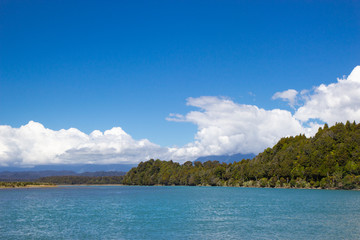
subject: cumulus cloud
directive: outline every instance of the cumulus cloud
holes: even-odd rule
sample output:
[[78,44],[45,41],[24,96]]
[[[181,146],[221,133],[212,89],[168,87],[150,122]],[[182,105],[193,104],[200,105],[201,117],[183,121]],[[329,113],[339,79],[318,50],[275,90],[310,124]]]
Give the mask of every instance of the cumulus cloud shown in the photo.
[[337,83],[333,83],[328,85],[323,84],[315,88],[313,93],[307,95],[304,105],[296,110],[294,117],[304,122],[314,119],[318,119],[333,125],[335,122],[356,121],[360,121],[360,66],[357,66],[347,78],[338,79]]
[[106,164],[109,163],[137,163],[167,152],[167,149],[152,143],[146,139],[139,140],[135,140],[119,127],[113,128],[104,132],[96,130],[88,135],[74,128],[64,129],[57,131],[45,128],[42,124],[31,121],[29,123],[19,128],[13,128],[9,126],[0,126],[0,165],[5,166],[31,166],[43,164],[65,164],[88,163]]
[[299,92],[293,89],[290,89],[288,90],[281,92],[276,92],[272,97],[273,100],[277,99],[281,99],[288,102],[293,109],[296,103],[296,98]]
[[267,110],[254,105],[239,104],[225,97],[204,96],[196,98],[187,98],[187,105],[198,108],[185,114],[172,113],[165,119],[169,121],[194,123],[198,128],[194,141],[181,147],[162,147],[155,144],[146,139],[136,140],[118,126],[104,132],[96,130],[90,134],[86,134],[74,128],[64,129],[57,131],[45,128],[42,124],[31,121],[27,124],[16,129],[9,126],[0,126],[0,166],[30,166],[44,164],[65,164],[88,163],[104,164],[115,163],[136,163],[153,158],[157,158],[182,162],[195,159],[200,156],[242,153],[258,153],[269,147],[273,146],[281,137],[303,133],[311,137],[320,126],[317,120],[331,124],[337,122],[351,120],[360,121],[360,66],[357,66],[347,78],[339,79],[336,83],[314,87],[312,91],[306,90],[298,91],[291,89],[273,94],[273,99],[282,99],[289,102],[292,107],[298,106],[298,99],[303,100],[303,105],[295,110],[294,114],[287,110],[275,109]]
[[311,135],[318,129],[319,125],[315,124],[305,128],[289,111],[277,109],[270,110],[266,110],[253,105],[237,104],[229,99],[207,96],[196,98],[190,98],[186,101],[188,105],[200,108],[200,111],[194,111],[190,112],[185,116],[181,116],[179,120],[175,114],[170,120],[173,121],[185,121],[193,123],[198,126],[198,131],[195,137],[195,141],[181,148],[174,148],[170,150],[174,158],[188,158],[206,155],[213,155],[241,153],[258,153],[266,148],[275,144],[281,137],[303,133]]
[[[211,155],[240,153],[257,153],[262,151],[267,147],[273,146],[281,137],[303,133],[309,136],[313,136],[321,125],[317,122],[326,122],[331,125],[336,122],[355,121],[359,122],[360,118],[360,66],[357,66],[347,78],[339,79],[336,83],[314,87],[312,91],[304,89],[299,92],[293,89],[275,93],[272,99],[282,99],[288,102],[295,110],[295,114],[285,110],[276,109],[266,110],[253,105],[248,105],[238,104],[226,98],[210,97],[189,98],[186,103],[191,106],[198,107],[200,111],[194,111],[190,112],[184,116],[173,114],[167,120],[174,121],[184,121],[194,123],[199,127],[194,141],[181,148],[174,148],[170,150],[175,158],[197,157],[203,155]],[[295,108],[300,100],[304,103],[301,107]]]

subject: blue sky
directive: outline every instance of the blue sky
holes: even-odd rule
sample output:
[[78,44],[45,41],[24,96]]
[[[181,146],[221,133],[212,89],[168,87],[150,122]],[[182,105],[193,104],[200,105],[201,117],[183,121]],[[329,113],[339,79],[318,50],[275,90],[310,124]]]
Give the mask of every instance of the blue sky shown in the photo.
[[135,140],[144,139],[163,147],[181,146],[194,141],[194,137],[201,129],[200,124],[188,119],[168,121],[169,114],[174,113],[185,116],[191,111],[196,111],[200,108],[190,103],[187,99],[208,96],[224,99],[236,104],[249,104],[265,110],[282,109],[294,114],[296,110],[280,99],[271,99],[275,93],[293,89],[299,92],[304,89],[310,90],[322,84],[328,85],[349,74],[360,62],[360,2],[356,1],[105,1],[0,1],[0,124],[18,128],[33,120],[52,130],[75,128],[88,135],[94,130],[104,131],[119,126]]

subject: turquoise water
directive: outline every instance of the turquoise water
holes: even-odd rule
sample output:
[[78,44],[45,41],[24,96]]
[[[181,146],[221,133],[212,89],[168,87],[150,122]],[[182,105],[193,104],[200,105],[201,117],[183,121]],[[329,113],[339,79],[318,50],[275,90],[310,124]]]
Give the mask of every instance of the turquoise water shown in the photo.
[[288,189],[268,189],[213,187],[141,187],[119,186],[73,186],[69,187],[31,189],[10,189],[0,190],[0,239],[360,239],[360,191],[347,191]]

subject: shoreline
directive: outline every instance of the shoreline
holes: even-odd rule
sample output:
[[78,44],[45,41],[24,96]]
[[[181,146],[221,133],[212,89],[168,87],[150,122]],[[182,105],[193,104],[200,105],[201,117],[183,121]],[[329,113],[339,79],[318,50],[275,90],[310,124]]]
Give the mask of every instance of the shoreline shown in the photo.
[[58,186],[56,187],[69,186],[129,186],[131,185],[117,184],[59,184],[55,186]]
[[360,189],[357,188],[353,189],[331,188],[310,188],[282,187],[271,187],[241,186],[222,186],[200,185],[196,185],[192,186],[186,185],[162,185],[158,184],[154,185],[136,185],[114,184],[58,184],[48,185],[44,184],[36,185],[29,184],[31,185],[19,186],[2,186],[1,185],[0,190],[9,189],[17,189],[38,188],[47,188],[68,187],[77,187],[84,186],[89,187],[93,186],[97,187],[102,186],[113,186],[146,187],[221,187],[242,188],[257,188],[262,189],[260,188],[267,189],[297,189],[318,190],[343,190],[360,191]]
[[34,188],[54,188],[59,186],[57,185],[28,185],[24,186],[2,186],[1,185],[0,190],[3,189],[19,189]]
[[196,185],[192,186],[188,185],[162,185],[158,184],[154,185],[135,185],[115,184],[60,184],[55,186],[59,187],[80,186],[118,186],[139,187],[221,187],[242,188],[249,188],[270,189],[296,189],[317,190],[345,190],[360,191],[360,189],[356,188],[352,189],[332,188],[306,188],[286,187],[264,187],[248,186],[250,187],[242,186],[221,186],[201,185]]

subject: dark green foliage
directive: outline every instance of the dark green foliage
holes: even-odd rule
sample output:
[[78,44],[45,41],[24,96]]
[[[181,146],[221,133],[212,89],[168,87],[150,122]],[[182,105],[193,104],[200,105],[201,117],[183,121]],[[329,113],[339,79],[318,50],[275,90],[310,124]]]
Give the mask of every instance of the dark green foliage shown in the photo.
[[54,184],[63,184],[67,185],[78,184],[121,184],[123,179],[123,176],[107,176],[99,177],[79,176],[52,176],[50,177],[46,177],[38,179],[39,182],[46,182]]
[[338,123],[331,127],[325,124],[314,137],[308,138],[304,135],[300,135],[293,137],[282,138],[273,148],[268,148],[253,159],[227,164],[216,161],[198,162],[187,162],[181,164],[171,161],[150,160],[146,162],[141,162],[137,167],[132,169],[125,175],[123,183],[130,185],[183,185],[240,186],[269,187],[326,188],[339,188],[348,189],[359,188],[360,184],[360,124],[347,122],[346,124]]

